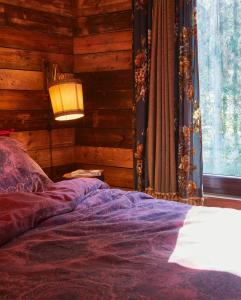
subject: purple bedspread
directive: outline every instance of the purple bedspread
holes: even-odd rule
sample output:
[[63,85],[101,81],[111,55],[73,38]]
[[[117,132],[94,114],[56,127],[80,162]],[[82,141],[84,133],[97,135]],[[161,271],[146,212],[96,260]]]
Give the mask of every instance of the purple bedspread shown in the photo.
[[156,200],[142,193],[121,191],[116,189],[110,189],[103,183],[96,179],[77,179],[62,182],[51,185],[48,191],[40,193],[12,193],[0,195],[0,299],[68,300],[83,299],[119,299],[123,300],[148,299],[168,300],[197,299],[204,300],[241,299],[241,278],[228,272],[207,271],[188,268],[168,261],[175,248],[179,231],[182,227],[190,206],[167,201]]

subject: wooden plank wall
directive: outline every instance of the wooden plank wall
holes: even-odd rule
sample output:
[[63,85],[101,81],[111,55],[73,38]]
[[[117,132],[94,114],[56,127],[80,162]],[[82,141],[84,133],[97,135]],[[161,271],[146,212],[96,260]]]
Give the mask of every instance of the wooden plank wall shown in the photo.
[[131,0],[103,0],[95,1],[77,0],[75,10],[76,14],[75,18],[74,41],[74,72],[83,82],[86,117],[80,122],[76,137],[77,137],[76,158],[78,165],[85,168],[100,168],[105,170],[105,180],[112,186],[127,188],[133,188],[133,171],[132,148],[133,139],[132,104],[132,23]]
[[[42,167],[49,169],[50,164],[49,141],[49,134],[47,130],[51,114],[49,108],[48,98],[43,89],[44,85],[43,80],[43,59],[47,59],[48,61],[58,63],[63,72],[73,72],[73,8],[70,0],[57,0],[53,1],[39,0],[30,0],[26,1],[18,0],[0,0],[0,129],[15,129],[14,137],[21,140],[25,145],[30,153]],[[74,156],[75,134],[74,123],[62,124],[52,121],[52,126],[56,129],[52,132],[53,146],[53,160],[55,168],[63,171],[65,164],[67,170],[70,165],[74,163]],[[70,127],[65,129],[57,129],[61,126]]]

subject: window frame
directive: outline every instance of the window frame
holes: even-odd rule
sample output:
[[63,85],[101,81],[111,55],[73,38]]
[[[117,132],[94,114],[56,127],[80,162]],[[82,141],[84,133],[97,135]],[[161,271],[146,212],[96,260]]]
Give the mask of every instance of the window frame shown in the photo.
[[[226,199],[234,197],[240,199],[241,202],[241,177],[232,176],[226,175],[219,175],[211,173],[207,174],[208,173],[204,173],[203,176],[203,186],[204,194],[211,194],[216,195],[222,197],[224,196]],[[197,2],[197,8],[200,5],[200,12],[203,8],[204,15],[202,16],[206,17],[210,15],[205,16],[205,11],[209,6],[206,7],[205,1],[200,1],[200,4],[198,4]],[[220,17],[218,13],[222,11],[215,11],[217,12],[217,16]],[[200,94],[200,106],[201,104],[201,92]],[[221,28],[216,28],[215,31],[220,29]],[[199,21],[197,25],[198,27],[199,25]],[[198,37],[198,42],[200,42],[199,39]],[[198,20],[199,18],[200,16],[198,16]],[[200,33],[199,31],[198,29],[198,33]],[[210,25],[211,27],[211,22]],[[198,14],[199,15],[199,11]]]
[[209,193],[214,194],[219,194],[228,196],[239,197],[241,198],[241,177],[224,176],[218,175],[208,174],[204,174],[203,177],[203,185],[204,193],[209,194]]

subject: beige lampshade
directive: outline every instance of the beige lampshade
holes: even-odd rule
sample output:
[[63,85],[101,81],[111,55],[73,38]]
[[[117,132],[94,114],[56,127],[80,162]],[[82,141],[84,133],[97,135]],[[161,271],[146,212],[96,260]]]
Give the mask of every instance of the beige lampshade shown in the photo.
[[55,120],[61,121],[72,120],[80,118],[84,116],[83,93],[82,87],[82,83],[78,80],[74,79],[65,80],[57,81],[50,85],[49,90],[52,106],[55,118]]

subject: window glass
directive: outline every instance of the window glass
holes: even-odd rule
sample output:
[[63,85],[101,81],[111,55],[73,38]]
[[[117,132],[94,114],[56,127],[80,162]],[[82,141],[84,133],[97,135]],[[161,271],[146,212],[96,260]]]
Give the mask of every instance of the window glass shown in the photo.
[[241,176],[241,0],[198,0],[198,31],[199,53],[200,93],[200,98],[202,114],[203,142],[204,173],[227,176]]

